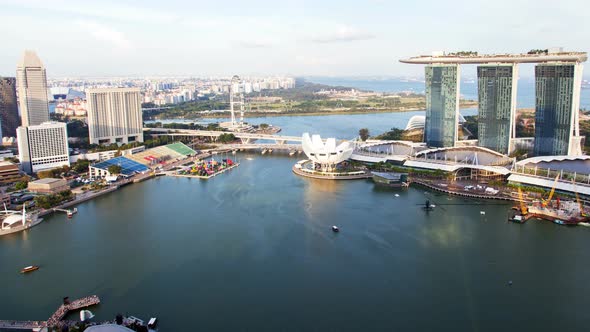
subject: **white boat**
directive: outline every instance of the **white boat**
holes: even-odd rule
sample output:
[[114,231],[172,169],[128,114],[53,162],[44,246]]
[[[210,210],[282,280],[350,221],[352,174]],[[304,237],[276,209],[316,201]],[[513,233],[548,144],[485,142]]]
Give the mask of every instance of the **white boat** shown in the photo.
[[267,149],[263,149],[261,153],[262,154],[264,155],[265,153],[266,155]]
[[333,225],[332,227],[332,231],[335,232],[339,232],[339,228],[337,226]]
[[80,321],[84,322],[94,317],[93,313],[91,311],[87,310],[81,310],[80,313]]
[[590,223],[586,222],[579,222],[578,225],[586,227],[590,227]]
[[397,194],[394,194],[395,197],[399,197],[400,195],[396,193]]

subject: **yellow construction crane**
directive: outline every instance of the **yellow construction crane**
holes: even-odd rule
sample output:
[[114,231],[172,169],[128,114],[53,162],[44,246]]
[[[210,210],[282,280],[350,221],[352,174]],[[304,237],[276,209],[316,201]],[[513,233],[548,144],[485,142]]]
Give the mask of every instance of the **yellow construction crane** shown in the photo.
[[586,217],[587,215],[585,212],[584,207],[579,197],[575,183],[575,181],[576,180],[572,179],[572,182],[574,190],[577,203],[578,203],[581,216]]
[[521,215],[525,215],[528,214],[528,209],[525,204],[525,200],[524,200],[522,191],[520,187],[518,187],[519,201],[520,205]]
[[559,173],[555,178],[554,182],[549,195],[547,199],[546,200],[542,200],[542,204],[543,206],[547,206],[550,203],[553,196],[554,195],[556,186],[559,178]]

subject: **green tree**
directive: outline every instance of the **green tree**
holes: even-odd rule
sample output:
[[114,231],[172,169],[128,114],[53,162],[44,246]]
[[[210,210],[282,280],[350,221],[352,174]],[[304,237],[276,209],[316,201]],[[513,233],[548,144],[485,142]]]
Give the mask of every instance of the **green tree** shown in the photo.
[[388,140],[402,140],[403,138],[404,130],[396,128],[392,128],[390,131],[380,135],[376,137],[377,139]]
[[121,173],[122,169],[122,167],[118,165],[110,165],[107,169],[110,174],[117,175]]
[[219,136],[217,140],[217,141],[221,143],[229,143],[235,141],[236,139],[235,135],[231,133],[224,133],[220,135]]
[[45,178],[49,178],[53,177],[53,171],[51,170],[42,170],[38,172],[37,171],[37,176],[41,179]]
[[15,190],[22,190],[27,188],[28,184],[28,182],[26,181],[20,181],[15,184]]
[[88,171],[88,168],[91,162],[86,159],[79,159],[71,166],[72,170],[73,170],[78,173],[84,173]]
[[366,141],[369,137],[369,130],[367,128],[364,128],[360,129],[358,134],[362,141]]

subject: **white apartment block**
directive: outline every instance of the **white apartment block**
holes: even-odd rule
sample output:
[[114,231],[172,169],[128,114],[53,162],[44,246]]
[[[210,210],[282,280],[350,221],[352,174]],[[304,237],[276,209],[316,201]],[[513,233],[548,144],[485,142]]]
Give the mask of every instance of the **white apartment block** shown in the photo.
[[110,144],[115,143],[122,144],[136,141],[143,142],[143,128],[141,104],[141,96],[139,88],[98,88],[96,89],[87,89],[87,103],[89,134],[90,144]]
[[27,50],[17,65],[17,88],[22,126],[38,125],[45,122],[49,121],[48,96],[46,73],[45,69],[41,61],[35,52]]
[[34,125],[26,127],[17,127],[17,138],[20,162],[24,172],[29,173],[37,172],[41,170],[55,168],[70,165],[69,158],[69,149],[67,135],[67,127],[65,123],[57,122],[46,122],[39,125]]

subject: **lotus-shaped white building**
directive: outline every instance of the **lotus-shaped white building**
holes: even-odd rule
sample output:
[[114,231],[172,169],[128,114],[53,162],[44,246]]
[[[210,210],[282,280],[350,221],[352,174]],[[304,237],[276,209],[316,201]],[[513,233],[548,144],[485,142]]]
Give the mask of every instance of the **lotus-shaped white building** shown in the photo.
[[320,135],[314,135],[310,137],[309,133],[304,133],[302,137],[302,146],[303,150],[309,159],[315,164],[321,165],[321,170],[324,172],[328,172],[333,170],[337,164],[350,158],[353,152],[353,146],[348,142],[344,142],[336,146],[336,138],[328,138],[325,143],[321,139]]

